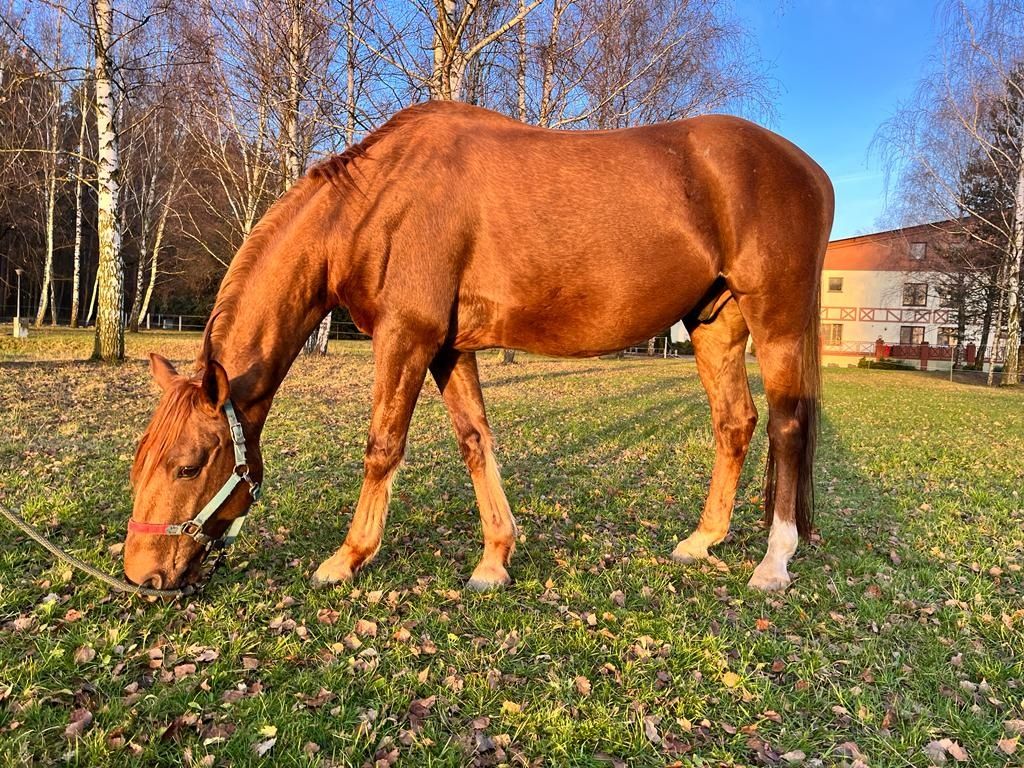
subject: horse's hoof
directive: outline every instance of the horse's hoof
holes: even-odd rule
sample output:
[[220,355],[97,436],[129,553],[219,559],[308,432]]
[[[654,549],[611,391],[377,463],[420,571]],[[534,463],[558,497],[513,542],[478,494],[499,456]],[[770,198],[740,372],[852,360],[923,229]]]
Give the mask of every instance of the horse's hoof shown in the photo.
[[474,591],[482,592],[499,589],[511,584],[511,579],[504,567],[500,566],[485,566],[482,562],[474,571],[471,577],[467,583],[467,588]]
[[678,563],[689,565],[708,558],[709,553],[706,547],[698,547],[688,543],[687,541],[682,541],[677,546],[671,555],[671,559]]
[[312,577],[312,583],[314,587],[320,588],[333,586],[344,582],[351,581],[353,577],[353,571],[348,566],[341,563],[336,560],[335,555],[320,565]]
[[784,570],[780,573],[767,569],[762,569],[760,565],[754,572],[748,583],[748,587],[754,590],[766,592],[780,592],[785,590],[790,585],[791,580],[787,572]]

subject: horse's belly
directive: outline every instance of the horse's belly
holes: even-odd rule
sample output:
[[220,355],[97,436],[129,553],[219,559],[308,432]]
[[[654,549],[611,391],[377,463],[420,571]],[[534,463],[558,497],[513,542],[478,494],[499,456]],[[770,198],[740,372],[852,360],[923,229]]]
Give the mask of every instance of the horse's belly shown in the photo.
[[460,298],[455,346],[464,349],[503,347],[556,356],[581,357],[615,352],[647,339],[667,329],[698,304],[714,277],[677,275],[670,278],[652,279],[629,279],[610,286],[599,280],[585,286],[575,282],[545,287],[544,281],[538,281],[537,290],[505,295],[491,294],[487,299],[481,296]]

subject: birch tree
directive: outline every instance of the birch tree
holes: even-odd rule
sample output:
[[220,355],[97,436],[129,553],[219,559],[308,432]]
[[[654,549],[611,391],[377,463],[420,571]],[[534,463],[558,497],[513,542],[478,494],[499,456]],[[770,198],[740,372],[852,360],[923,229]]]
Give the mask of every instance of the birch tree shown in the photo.
[[120,162],[114,91],[114,67],[111,48],[114,40],[112,0],[91,0],[94,26],[95,68],[95,112],[97,124],[97,163],[96,176],[98,207],[98,226],[99,262],[97,276],[97,306],[95,340],[93,358],[105,361],[119,361],[124,359],[124,267],[121,249],[121,225],[119,199],[119,182]]
[[[1024,236],[1024,25],[1024,8],[1018,0],[990,0],[971,5],[964,0],[949,0],[944,4],[936,69],[921,81],[913,99],[880,128],[877,139],[904,206],[910,216],[946,219],[958,224],[964,236],[975,241],[981,254],[993,247],[1001,255],[994,279],[996,305],[994,331],[997,348],[1004,328],[1006,336],[1002,384],[1017,384],[1020,380],[1021,308],[1020,282]],[[973,174],[993,187],[989,195],[964,194],[963,179]]]
[[83,187],[85,182],[84,175],[86,171],[86,148],[87,126],[89,115],[89,90],[84,82],[78,89],[79,130],[78,134],[75,185],[74,243],[73,250],[72,299],[69,325],[73,328],[78,327],[80,311],[80,292],[82,257],[83,231]]

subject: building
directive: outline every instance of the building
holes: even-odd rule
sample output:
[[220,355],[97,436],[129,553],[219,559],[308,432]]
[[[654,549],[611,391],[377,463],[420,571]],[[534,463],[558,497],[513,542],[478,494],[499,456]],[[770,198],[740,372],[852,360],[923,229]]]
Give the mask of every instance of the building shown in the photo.
[[[825,365],[856,365],[861,358],[891,358],[933,369],[949,368],[956,341],[956,312],[943,297],[942,242],[946,235],[939,225],[924,225],[847,238],[828,243],[822,275],[821,308],[822,360]],[[963,342],[968,362],[973,362],[973,345],[980,339],[980,328],[968,325]]]

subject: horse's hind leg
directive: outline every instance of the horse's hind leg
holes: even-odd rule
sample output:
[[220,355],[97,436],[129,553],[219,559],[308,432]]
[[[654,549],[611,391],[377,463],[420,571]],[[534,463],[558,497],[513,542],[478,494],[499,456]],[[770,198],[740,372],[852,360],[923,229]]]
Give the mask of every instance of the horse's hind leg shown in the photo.
[[[807,299],[799,295],[782,304],[759,295],[740,296],[739,303],[753,335],[769,408],[768,434],[769,446],[765,493],[766,519],[771,522],[768,549],[749,581],[749,587],[764,590],[782,590],[789,585],[788,563],[796,550],[799,537],[809,538],[813,521],[813,462],[815,450],[820,385],[817,304],[813,297],[817,285],[806,285]],[[782,291],[769,295],[774,297],[783,295]]]
[[478,504],[484,539],[484,552],[468,583],[469,588],[481,590],[507,584],[510,580],[506,569],[515,546],[516,526],[504,491],[492,448],[492,438],[486,416],[474,353],[443,350],[430,366],[451,418],[461,452],[471,476]]
[[716,455],[710,488],[697,529],[676,547],[671,557],[677,561],[687,563],[708,557],[708,547],[722,541],[728,534],[739,478],[757,420],[757,414],[750,394],[745,363],[745,349],[749,332],[735,300],[729,298],[710,322],[687,321],[687,325],[694,347],[698,372],[710,402],[716,449]]

